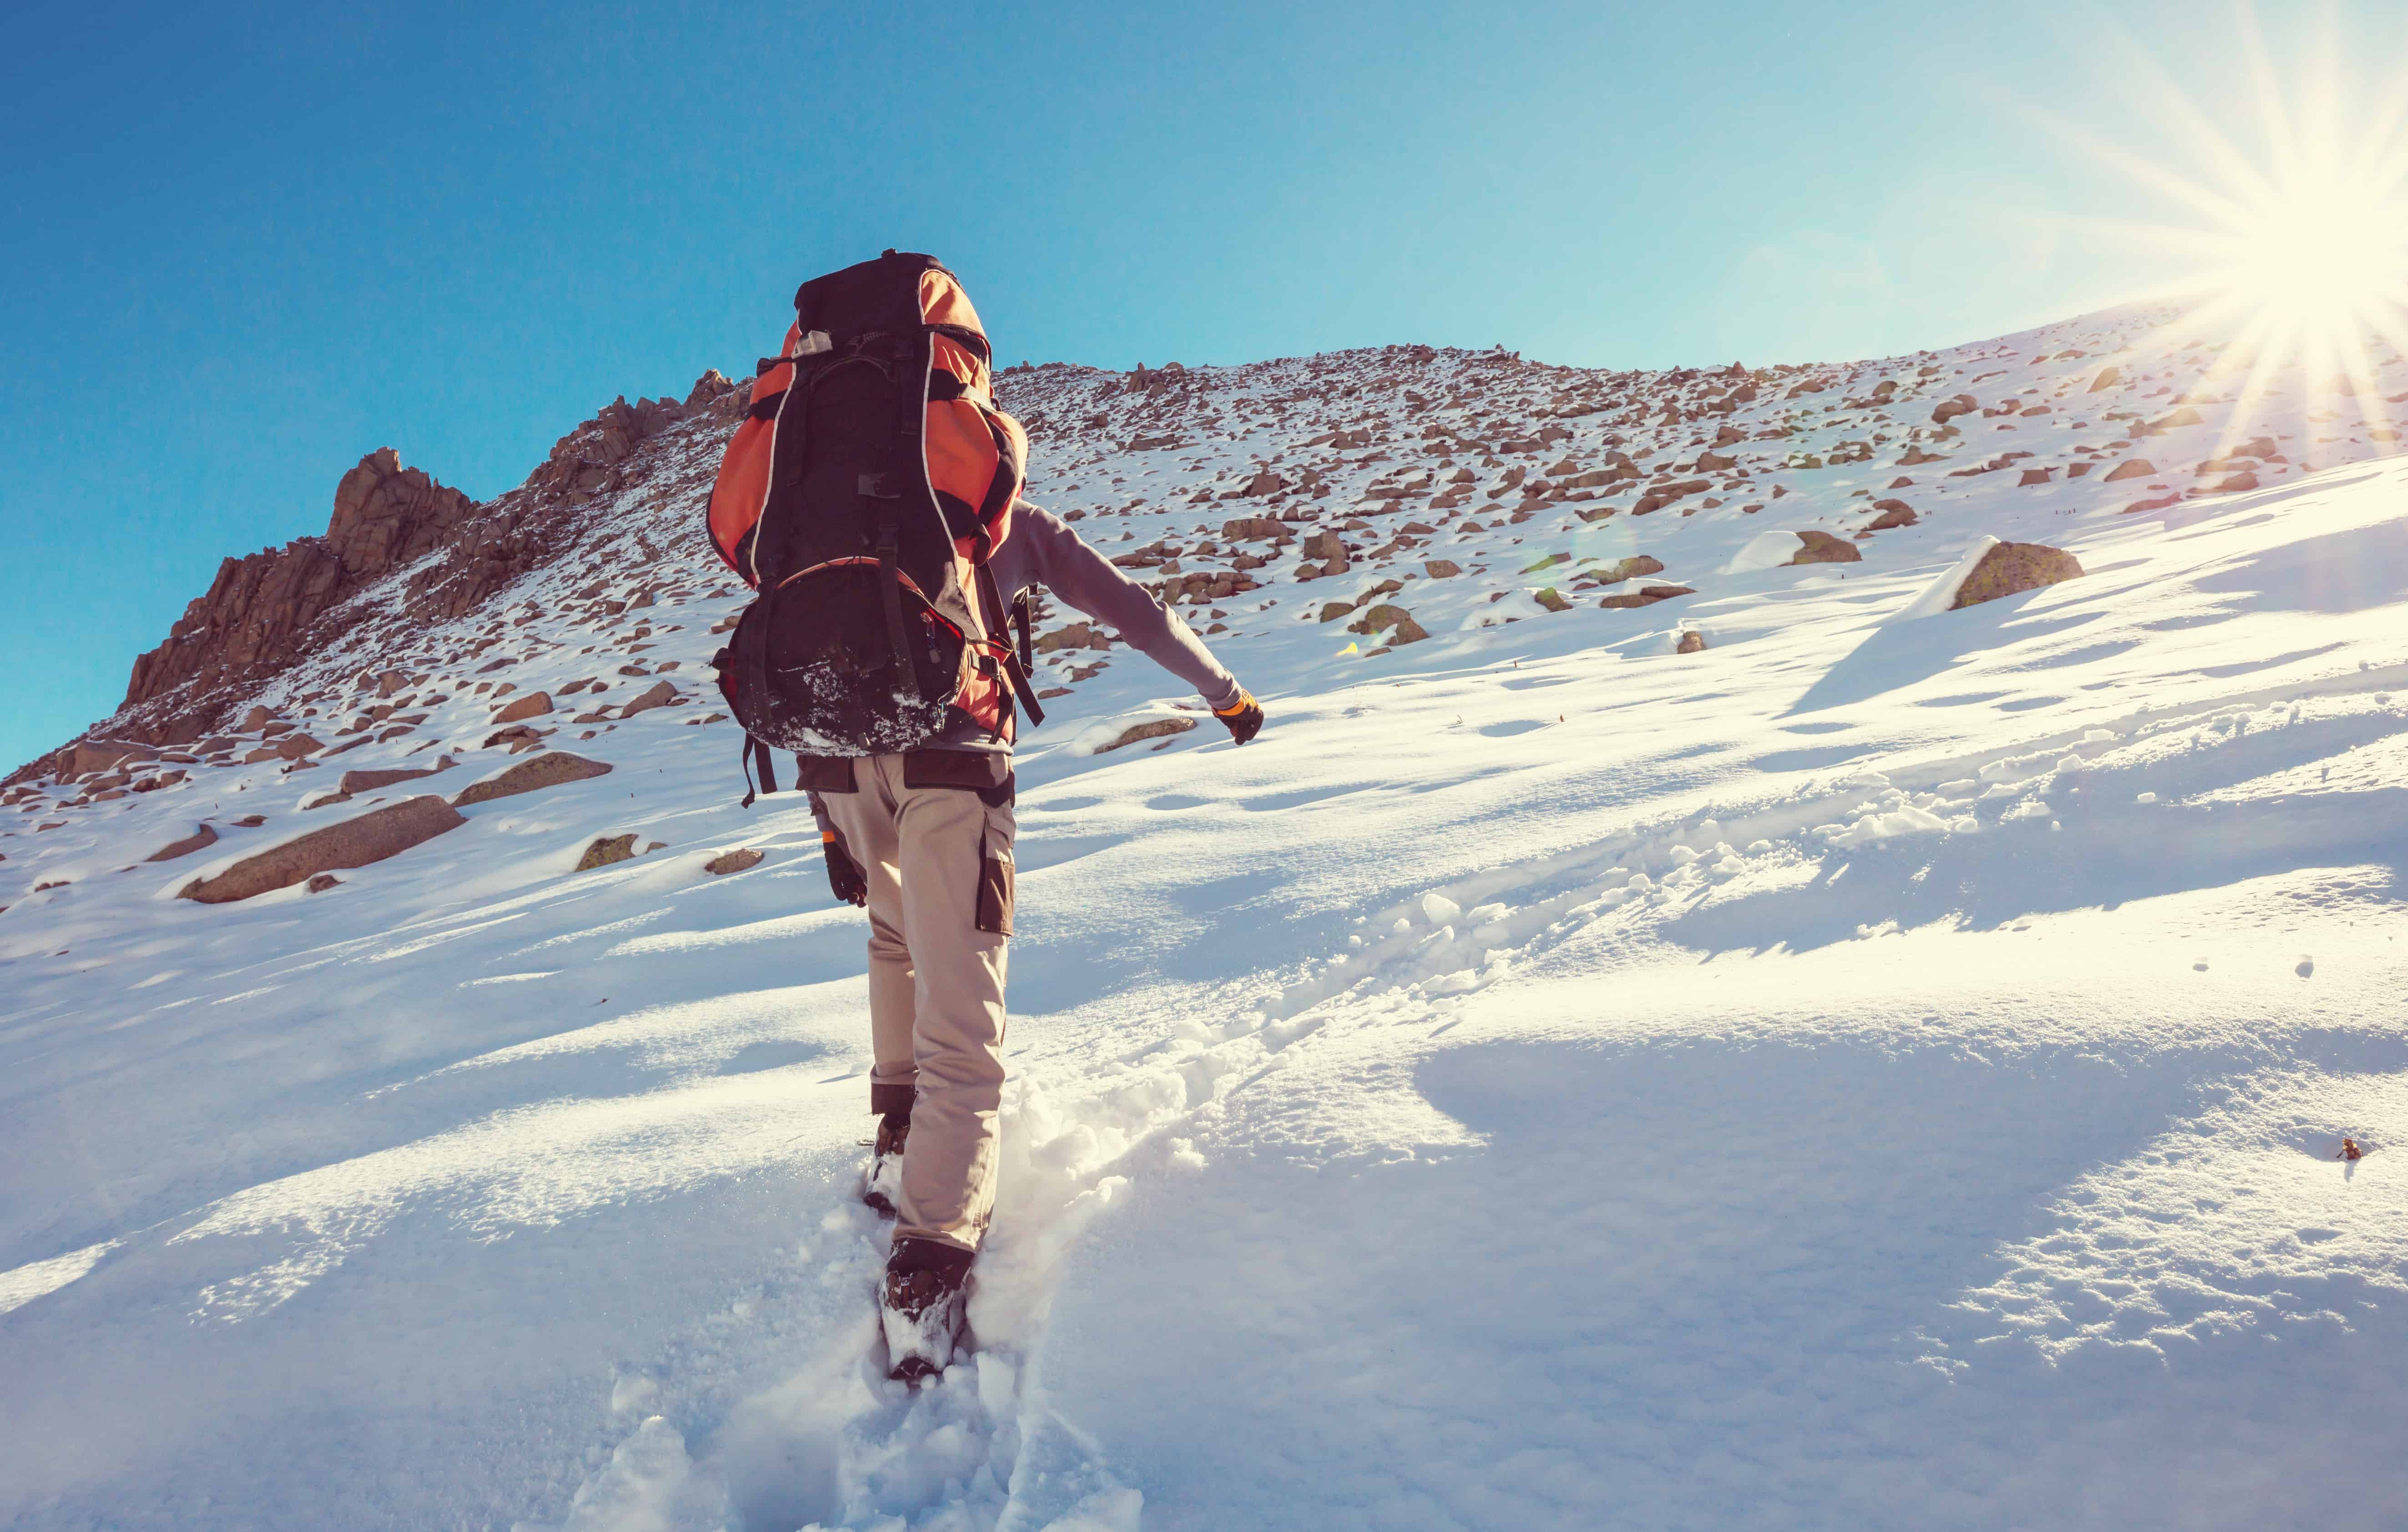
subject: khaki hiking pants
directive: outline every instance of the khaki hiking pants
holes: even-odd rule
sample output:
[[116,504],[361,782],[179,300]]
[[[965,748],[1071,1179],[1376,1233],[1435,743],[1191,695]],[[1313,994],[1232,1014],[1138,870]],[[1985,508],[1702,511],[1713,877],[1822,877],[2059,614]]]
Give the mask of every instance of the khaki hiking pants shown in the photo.
[[904,754],[805,761],[804,784],[818,794],[845,850],[866,876],[869,1006],[873,1046],[872,1110],[910,1107],[911,1125],[904,1157],[896,1238],[925,1238],[974,1252],[982,1238],[995,1202],[1008,941],[1011,929],[1015,822],[1010,758],[965,752],[919,751]]

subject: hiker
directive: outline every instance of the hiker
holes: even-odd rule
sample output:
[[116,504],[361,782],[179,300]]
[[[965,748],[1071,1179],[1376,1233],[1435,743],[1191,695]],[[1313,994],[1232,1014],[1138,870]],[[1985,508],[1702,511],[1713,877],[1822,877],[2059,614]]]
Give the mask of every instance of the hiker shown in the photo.
[[769,747],[791,751],[818,823],[833,894],[869,914],[870,1110],[880,1118],[862,1197],[896,1219],[881,1308],[893,1377],[915,1381],[943,1371],[964,1332],[968,1277],[995,1203],[1008,945],[1013,915],[1014,743],[1021,717],[1042,720],[1028,676],[1030,612],[1040,589],[1099,622],[1194,688],[1241,746],[1260,729],[1264,711],[1179,617],[1055,517],[1018,499],[1026,437],[991,401],[987,341],[958,279],[930,257],[894,252],[804,284],[781,356],[765,360],[712,495],[710,531],[724,558],[764,595],[745,611],[720,662],[722,685],[747,737],[746,768],[775,788]]

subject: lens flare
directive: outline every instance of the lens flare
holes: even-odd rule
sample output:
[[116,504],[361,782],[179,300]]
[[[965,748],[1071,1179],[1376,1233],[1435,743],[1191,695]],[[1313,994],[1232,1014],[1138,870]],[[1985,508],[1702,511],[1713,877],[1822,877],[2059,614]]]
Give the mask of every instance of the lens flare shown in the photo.
[[[2372,93],[2368,108],[2354,110],[2329,20],[2320,41],[2320,59],[2287,91],[2277,79],[2251,9],[2236,9],[2233,40],[2254,80],[2255,111],[2206,110],[2135,48],[2127,62],[2169,132],[2169,153],[2143,154],[2057,122],[2047,124],[2193,215],[2186,223],[2112,221],[2105,227],[2179,257],[2186,275],[2139,298],[2177,302],[2172,339],[2196,338],[2221,348],[2201,386],[2206,391],[2236,390],[2230,428],[2237,432],[2266,395],[2292,379],[2302,393],[2350,397],[2369,426],[2386,423],[2376,365],[2387,354],[2408,354],[2408,90],[2397,79]],[[2205,175],[2184,175],[2171,166],[2177,157],[2202,163]],[[2237,123],[2248,148],[2227,130]]]

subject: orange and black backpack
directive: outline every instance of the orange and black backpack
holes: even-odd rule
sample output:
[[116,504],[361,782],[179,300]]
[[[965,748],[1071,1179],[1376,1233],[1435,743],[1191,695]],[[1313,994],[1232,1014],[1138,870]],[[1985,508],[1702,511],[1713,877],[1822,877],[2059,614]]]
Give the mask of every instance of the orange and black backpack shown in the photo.
[[998,740],[1012,737],[1014,700],[1039,722],[1025,653],[1015,652],[987,559],[1009,536],[1027,451],[1023,427],[991,404],[990,346],[961,282],[932,256],[895,251],[803,283],[781,354],[760,362],[748,411],[726,450],[708,508],[709,532],[719,553],[757,593],[718,659],[723,691],[766,778],[770,748],[828,757],[898,752],[923,746],[964,719]]

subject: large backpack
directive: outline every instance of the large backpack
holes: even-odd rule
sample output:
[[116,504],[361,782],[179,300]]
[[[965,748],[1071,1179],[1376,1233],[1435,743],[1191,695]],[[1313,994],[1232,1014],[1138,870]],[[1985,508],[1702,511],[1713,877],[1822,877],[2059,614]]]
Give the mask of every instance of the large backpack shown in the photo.
[[718,662],[723,691],[766,775],[769,748],[827,757],[897,752],[924,746],[965,718],[997,740],[1012,737],[1015,696],[1033,723],[1042,720],[986,561],[1009,535],[1027,448],[1023,427],[991,405],[990,346],[960,281],[932,256],[895,251],[803,283],[781,354],[760,362],[747,413],[725,451],[709,505],[708,528],[719,554],[761,595],[745,609]]

